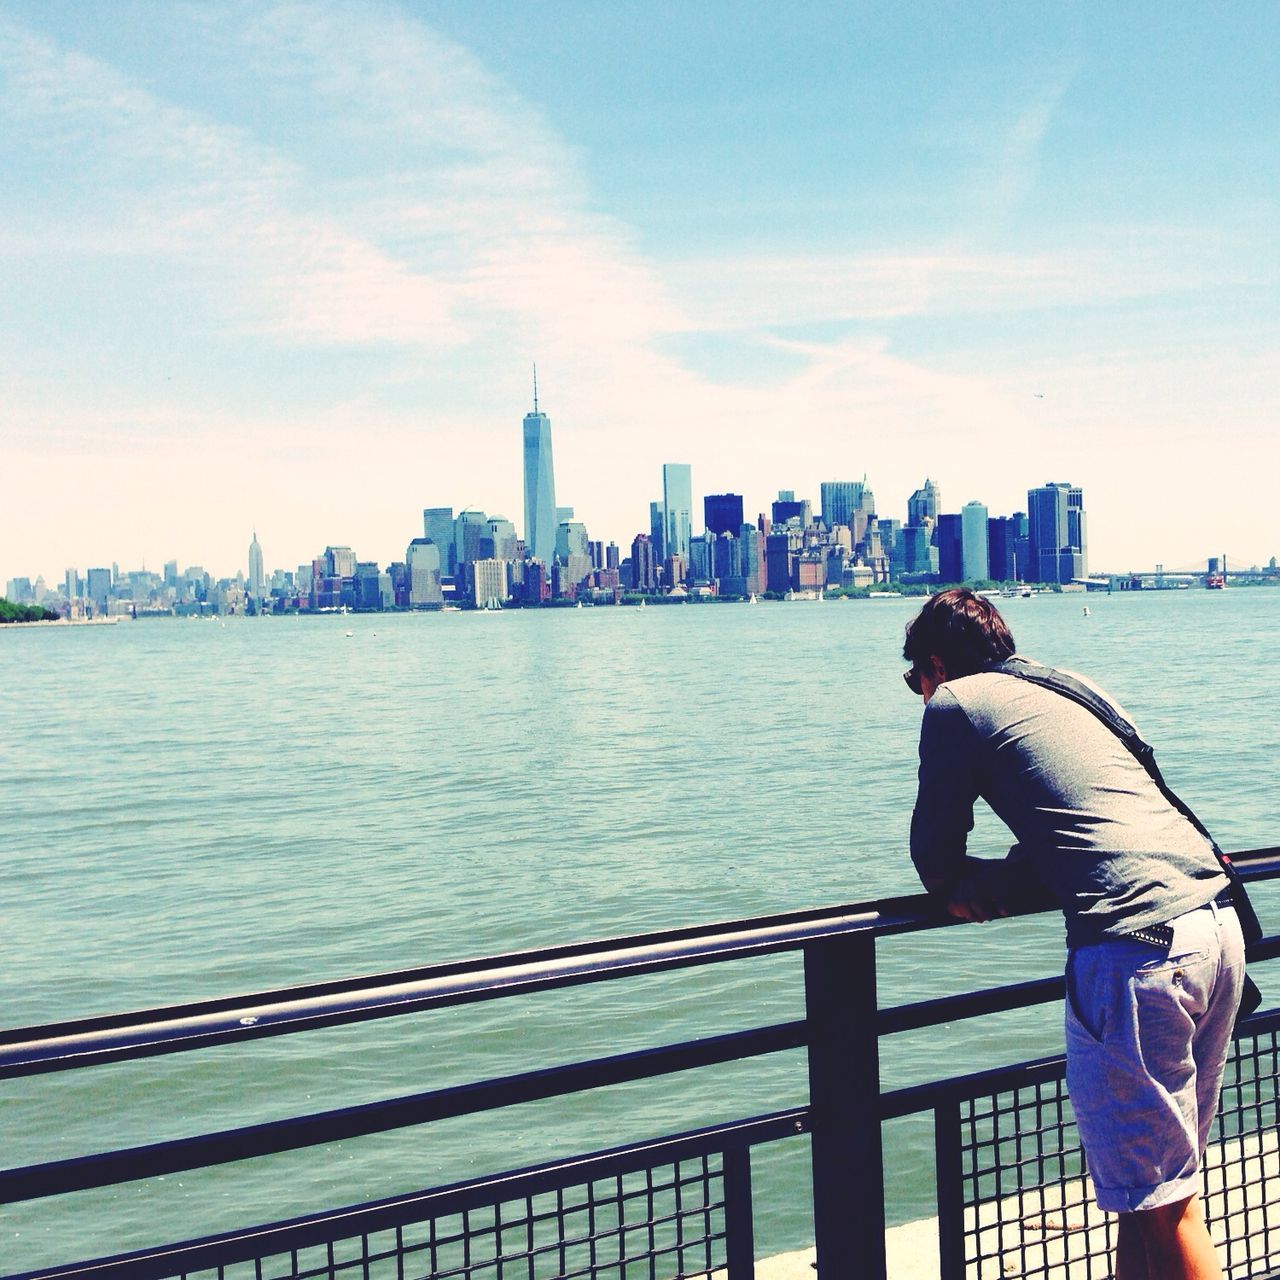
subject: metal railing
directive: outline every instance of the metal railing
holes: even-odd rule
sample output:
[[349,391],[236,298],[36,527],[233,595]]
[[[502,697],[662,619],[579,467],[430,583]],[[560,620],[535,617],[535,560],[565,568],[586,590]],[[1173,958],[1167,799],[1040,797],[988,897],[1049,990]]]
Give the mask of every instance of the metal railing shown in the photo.
[[[573,986],[783,952],[803,953],[806,1010],[801,1019],[232,1129],[0,1171],[0,1204],[11,1204],[278,1153],[793,1049],[806,1049],[810,1099],[805,1106],[443,1187],[157,1248],[25,1273],[28,1277],[317,1276],[412,1276],[482,1280],[718,1276],[746,1280],[754,1275],[752,1148],[807,1132],[810,1139],[817,1267],[822,1277],[883,1277],[886,1272],[882,1124],[897,1117],[930,1112],[934,1121],[940,1279],[1109,1274],[1110,1226],[1092,1204],[1058,1056],[884,1092],[879,1071],[880,1037],[1062,999],[1062,978],[1041,979],[881,1009],[877,1006],[876,941],[887,936],[954,925],[923,895],[539,950],[0,1033],[0,1079],[74,1070]],[[1229,1280],[1274,1274],[1280,1264],[1280,1171],[1280,1009],[1254,1015],[1239,1031],[1204,1179],[1208,1216],[1223,1234]],[[1280,848],[1232,855],[1246,881],[1280,878]],[[1254,961],[1280,956],[1280,935],[1251,948]]]

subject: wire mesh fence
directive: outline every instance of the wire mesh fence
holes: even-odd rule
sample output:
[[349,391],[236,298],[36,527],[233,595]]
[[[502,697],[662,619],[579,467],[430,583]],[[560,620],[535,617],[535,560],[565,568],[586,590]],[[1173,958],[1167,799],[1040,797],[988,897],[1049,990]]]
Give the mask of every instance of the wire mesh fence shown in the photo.
[[[1011,1275],[1036,1280],[1105,1280],[1113,1274],[1116,1218],[1097,1209],[1061,1068],[1053,1076],[959,1101],[959,1173],[963,1208],[960,1218],[962,1272],[967,1280],[1004,1280]],[[1247,1280],[1280,1272],[1280,1027],[1269,1017],[1238,1038],[1228,1062],[1215,1129],[1203,1163],[1204,1211],[1228,1280]]]
[[535,1194],[515,1195],[307,1247],[276,1249],[237,1262],[175,1273],[192,1280],[404,1280],[411,1276],[429,1280],[584,1280],[631,1280],[656,1276],[709,1277],[726,1266],[726,1240],[723,1161],[719,1155],[705,1154],[665,1165],[595,1178]]

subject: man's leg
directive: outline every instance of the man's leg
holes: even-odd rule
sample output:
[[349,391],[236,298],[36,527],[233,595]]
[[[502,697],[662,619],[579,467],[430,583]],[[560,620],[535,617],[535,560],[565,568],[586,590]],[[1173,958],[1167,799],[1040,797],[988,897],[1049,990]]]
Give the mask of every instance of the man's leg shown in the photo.
[[1222,1280],[1222,1272],[1196,1195],[1187,1199],[1150,1210],[1121,1214],[1118,1221],[1119,1230],[1116,1280]]
[[1117,1221],[1117,1235],[1115,1280],[1153,1280],[1148,1267],[1145,1245],[1132,1213],[1119,1214]]

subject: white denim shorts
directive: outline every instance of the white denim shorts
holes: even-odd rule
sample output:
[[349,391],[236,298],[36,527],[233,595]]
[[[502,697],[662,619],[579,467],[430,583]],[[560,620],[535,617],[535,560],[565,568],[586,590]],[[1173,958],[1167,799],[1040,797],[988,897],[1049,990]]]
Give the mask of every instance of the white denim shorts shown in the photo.
[[1067,1084],[1100,1209],[1116,1213],[1146,1210],[1183,1200],[1200,1189],[1199,1166],[1216,1108],[1244,974],[1244,945],[1235,909],[1211,903],[1170,921],[1174,938],[1167,954],[1137,940],[1115,939],[1074,948],[1068,953],[1065,1027]]

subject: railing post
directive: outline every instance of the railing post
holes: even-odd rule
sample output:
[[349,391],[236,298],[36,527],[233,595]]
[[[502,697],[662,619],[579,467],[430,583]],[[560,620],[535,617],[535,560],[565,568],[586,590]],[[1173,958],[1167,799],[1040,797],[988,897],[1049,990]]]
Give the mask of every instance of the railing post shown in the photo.
[[935,1147],[935,1174],[937,1194],[937,1217],[940,1271],[938,1280],[964,1280],[966,1269],[964,1226],[964,1183],[960,1104],[952,1099],[937,1106],[934,1113]]
[[880,1117],[876,979],[874,934],[867,932],[815,941],[805,946],[805,967],[814,1213],[818,1280],[886,1280],[884,1191]]
[[743,1144],[730,1147],[723,1155],[726,1238],[726,1268],[727,1280],[754,1280],[754,1248],[753,1201],[750,1148]]

